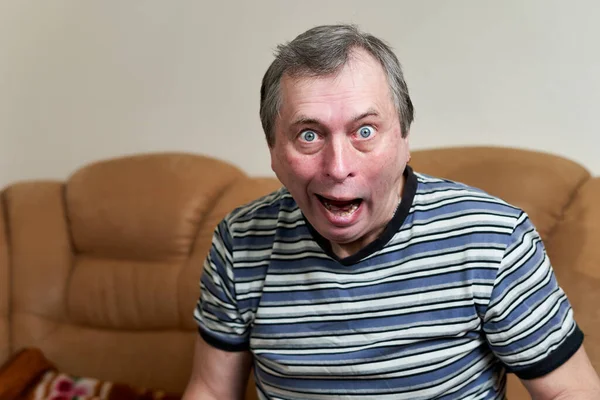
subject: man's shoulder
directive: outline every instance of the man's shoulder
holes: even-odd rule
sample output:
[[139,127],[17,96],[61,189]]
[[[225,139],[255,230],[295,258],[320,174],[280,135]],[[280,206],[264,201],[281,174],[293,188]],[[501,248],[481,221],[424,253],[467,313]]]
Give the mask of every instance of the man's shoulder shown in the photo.
[[300,213],[299,208],[289,192],[285,187],[281,188],[235,208],[226,215],[224,220],[232,231],[240,230],[269,229],[274,229],[280,220],[288,218],[292,215]]
[[517,206],[496,195],[492,194],[481,188],[467,184],[463,182],[442,177],[434,176],[418,172],[415,172],[418,184],[418,188],[415,197],[415,206],[435,206],[452,205],[465,208],[470,208],[485,209],[499,211],[516,216],[520,215],[524,211]]

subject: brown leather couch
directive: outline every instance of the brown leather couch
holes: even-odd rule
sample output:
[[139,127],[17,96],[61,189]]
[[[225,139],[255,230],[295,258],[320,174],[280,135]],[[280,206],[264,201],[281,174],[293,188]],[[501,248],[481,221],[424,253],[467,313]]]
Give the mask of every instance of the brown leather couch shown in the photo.
[[[139,155],[101,161],[81,168],[65,181],[30,181],[11,184],[1,192],[0,233],[0,363],[23,347],[37,347],[62,370],[75,374],[176,391],[183,390],[189,375],[196,332],[192,314],[199,292],[198,284],[204,257],[209,248],[213,229],[221,218],[231,209],[279,187],[279,182],[270,178],[251,178],[229,163],[197,155],[168,153]],[[577,319],[586,336],[585,345],[596,369],[600,371],[600,340],[595,328],[600,326],[600,195],[600,178],[595,178],[579,164],[553,155],[505,148],[454,148],[413,152],[412,166],[417,171],[457,180],[479,187],[516,205],[528,212],[544,239],[559,281],[569,296]],[[509,399],[527,398],[521,385],[511,375]]]

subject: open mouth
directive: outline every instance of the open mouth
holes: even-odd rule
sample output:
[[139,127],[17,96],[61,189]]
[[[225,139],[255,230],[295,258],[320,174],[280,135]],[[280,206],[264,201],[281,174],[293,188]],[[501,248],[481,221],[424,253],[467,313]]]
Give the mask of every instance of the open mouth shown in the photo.
[[332,213],[338,216],[348,216],[354,213],[358,209],[362,202],[362,199],[359,198],[347,200],[336,200],[325,197],[317,194],[316,196],[326,209]]

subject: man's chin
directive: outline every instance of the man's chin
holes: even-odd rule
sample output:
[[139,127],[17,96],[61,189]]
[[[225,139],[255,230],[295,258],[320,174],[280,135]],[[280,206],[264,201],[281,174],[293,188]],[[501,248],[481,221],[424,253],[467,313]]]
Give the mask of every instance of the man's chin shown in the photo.
[[359,227],[358,226],[340,227],[336,227],[329,226],[325,227],[315,227],[320,234],[326,239],[333,244],[338,244],[336,245],[343,246],[350,245],[357,242],[361,240],[363,236]]

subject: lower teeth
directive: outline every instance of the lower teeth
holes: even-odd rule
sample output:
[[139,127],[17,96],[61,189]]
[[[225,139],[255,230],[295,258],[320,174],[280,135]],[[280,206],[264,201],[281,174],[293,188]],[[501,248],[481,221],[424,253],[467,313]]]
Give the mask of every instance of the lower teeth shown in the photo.
[[327,203],[324,203],[325,207],[330,211],[340,216],[348,216],[355,212],[358,208],[358,204],[352,204],[348,210],[333,210],[331,205]]

